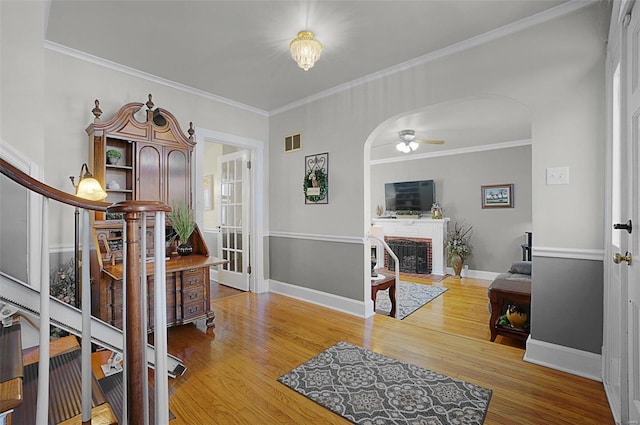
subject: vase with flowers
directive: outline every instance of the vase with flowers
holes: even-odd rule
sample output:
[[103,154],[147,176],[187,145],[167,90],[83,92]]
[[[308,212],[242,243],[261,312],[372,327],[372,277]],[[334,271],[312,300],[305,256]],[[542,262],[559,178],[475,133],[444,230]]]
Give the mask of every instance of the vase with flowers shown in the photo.
[[455,277],[461,277],[461,272],[464,262],[472,253],[472,246],[470,243],[470,239],[472,227],[457,223],[453,223],[453,228],[447,232],[446,243],[446,248],[450,265],[454,270]]

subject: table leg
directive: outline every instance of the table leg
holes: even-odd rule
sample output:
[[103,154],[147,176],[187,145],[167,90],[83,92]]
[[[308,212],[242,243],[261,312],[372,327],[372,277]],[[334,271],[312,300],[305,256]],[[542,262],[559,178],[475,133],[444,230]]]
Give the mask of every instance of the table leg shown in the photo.
[[494,342],[497,336],[497,322],[501,314],[502,308],[502,300],[494,299],[499,297],[494,295],[491,300],[491,315],[489,324],[491,335],[490,342]]
[[391,303],[391,307],[390,316],[395,318],[396,316],[396,296],[395,298],[396,286],[394,282],[389,288],[389,296]]

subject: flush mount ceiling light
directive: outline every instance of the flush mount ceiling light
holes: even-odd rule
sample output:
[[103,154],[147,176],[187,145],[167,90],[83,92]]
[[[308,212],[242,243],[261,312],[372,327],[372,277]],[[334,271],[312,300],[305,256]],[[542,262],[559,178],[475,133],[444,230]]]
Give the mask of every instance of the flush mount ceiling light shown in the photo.
[[420,143],[431,144],[444,144],[444,141],[440,140],[419,140],[415,138],[415,130],[403,130],[399,132],[399,140],[396,145],[396,149],[401,152],[405,153],[409,153],[416,150]]
[[319,60],[322,50],[322,44],[316,40],[314,34],[310,31],[300,31],[295,39],[291,40],[289,48],[293,59],[297,62],[298,66],[306,71],[313,67],[315,63]]

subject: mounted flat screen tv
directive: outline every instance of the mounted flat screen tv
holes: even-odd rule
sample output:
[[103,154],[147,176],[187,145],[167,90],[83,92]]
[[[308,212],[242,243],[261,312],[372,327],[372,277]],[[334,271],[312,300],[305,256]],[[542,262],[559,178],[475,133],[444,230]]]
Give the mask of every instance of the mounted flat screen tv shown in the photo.
[[386,211],[416,210],[423,212],[431,211],[431,207],[436,200],[436,193],[435,182],[432,180],[389,183],[385,183],[385,207]]

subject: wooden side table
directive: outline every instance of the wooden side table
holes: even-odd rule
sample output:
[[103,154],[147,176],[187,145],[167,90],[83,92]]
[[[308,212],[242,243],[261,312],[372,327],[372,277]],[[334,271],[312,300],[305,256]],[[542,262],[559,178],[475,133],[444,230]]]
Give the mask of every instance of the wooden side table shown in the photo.
[[501,279],[493,281],[489,288],[489,297],[491,304],[491,315],[489,323],[491,334],[491,341],[493,342],[498,334],[519,339],[525,341],[530,333],[525,330],[501,326],[498,323],[503,311],[505,302],[518,305],[530,305],[531,295],[531,282],[527,281],[505,280]]
[[391,303],[391,310],[388,316],[396,317],[396,296],[395,298],[396,285],[395,274],[391,273],[392,274],[385,274],[383,279],[376,279],[378,280],[371,279],[371,296],[374,303],[374,309],[375,307],[375,303],[378,291],[383,290],[389,289],[389,296]]

